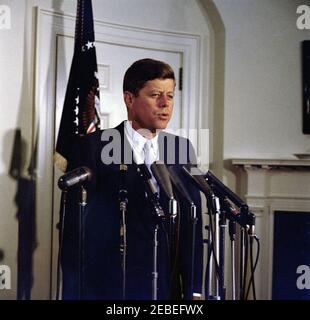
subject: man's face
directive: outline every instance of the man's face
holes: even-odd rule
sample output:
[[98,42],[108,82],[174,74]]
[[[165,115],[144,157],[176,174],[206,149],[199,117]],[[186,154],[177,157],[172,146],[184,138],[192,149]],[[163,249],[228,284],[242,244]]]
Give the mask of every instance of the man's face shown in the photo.
[[128,110],[128,120],[132,121],[132,125],[135,130],[144,129],[150,130],[154,132],[158,129],[165,129],[172,115],[174,99],[175,81],[172,79],[154,79],[146,82],[143,88],[139,91],[138,96],[134,96],[131,92],[124,92],[124,97]]

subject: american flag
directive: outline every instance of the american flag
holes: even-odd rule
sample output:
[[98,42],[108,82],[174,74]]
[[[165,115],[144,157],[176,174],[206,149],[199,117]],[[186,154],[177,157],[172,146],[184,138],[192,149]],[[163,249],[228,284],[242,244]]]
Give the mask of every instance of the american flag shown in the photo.
[[56,166],[64,172],[71,155],[71,149],[75,142],[78,138],[89,133],[93,132],[100,127],[98,112],[100,107],[99,94],[99,84],[97,72],[97,62],[95,44],[92,4],[91,0],[77,0],[77,9],[75,33],[75,41],[73,58],[68,82],[57,140],[56,146],[55,161]]

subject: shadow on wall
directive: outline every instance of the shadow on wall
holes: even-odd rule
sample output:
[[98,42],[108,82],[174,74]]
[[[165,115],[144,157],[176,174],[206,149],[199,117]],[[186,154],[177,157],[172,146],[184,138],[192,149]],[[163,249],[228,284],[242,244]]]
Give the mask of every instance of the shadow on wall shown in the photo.
[[[18,239],[17,262],[17,300],[31,300],[31,291],[33,280],[33,274],[32,270],[33,262],[33,253],[37,245],[36,240],[35,202],[35,185],[34,174],[35,162],[32,160],[27,170],[27,176],[23,176],[23,171],[27,146],[25,141],[22,137],[20,129],[17,129],[13,132],[9,132],[10,135],[14,134],[14,139],[9,171],[9,176],[17,181],[17,189],[14,200],[17,207],[16,219],[18,220]],[[35,151],[32,157],[35,160]]]

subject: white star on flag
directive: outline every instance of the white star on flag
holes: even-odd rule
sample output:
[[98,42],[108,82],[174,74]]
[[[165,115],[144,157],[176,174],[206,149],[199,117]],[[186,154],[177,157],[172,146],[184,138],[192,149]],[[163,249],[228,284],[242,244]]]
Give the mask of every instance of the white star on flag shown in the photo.
[[93,44],[95,43],[88,41],[86,45],[88,50],[93,47]]

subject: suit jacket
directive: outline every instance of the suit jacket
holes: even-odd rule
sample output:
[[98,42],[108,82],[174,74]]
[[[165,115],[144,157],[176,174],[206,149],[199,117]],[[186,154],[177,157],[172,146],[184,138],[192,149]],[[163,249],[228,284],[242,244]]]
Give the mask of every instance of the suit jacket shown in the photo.
[[[126,299],[148,300],[152,298],[153,244],[154,227],[158,223],[147,198],[144,186],[136,171],[136,165],[132,161],[132,150],[124,134],[124,122],[115,128],[102,131],[97,131],[84,137],[79,143],[68,170],[81,166],[86,166],[92,170],[92,180],[85,185],[88,195],[86,210],[84,214],[85,234],[83,285],[83,299],[122,299],[122,257],[120,251],[120,224],[121,218],[119,206],[120,163],[127,163],[128,168],[125,176],[125,182],[128,192],[128,202],[126,216],[127,240],[126,271]],[[169,218],[160,226],[158,233],[158,299],[191,299],[190,282],[192,243],[192,221],[190,215],[190,204],[176,191],[180,210],[177,221],[177,225],[173,242],[175,246],[171,249],[169,235]],[[193,292],[202,292],[203,247],[200,196],[199,192],[195,189],[181,172],[182,164],[195,161],[195,156],[189,140],[162,132],[158,138],[160,159],[167,164],[176,166],[179,176],[186,186],[197,207],[197,223],[195,241],[194,283]],[[63,275],[63,299],[77,299],[78,281],[77,275],[78,265],[78,201],[80,186],[74,186],[68,194],[64,227],[63,246],[61,258]],[[160,201],[166,213],[168,211],[168,200],[161,191]]]

